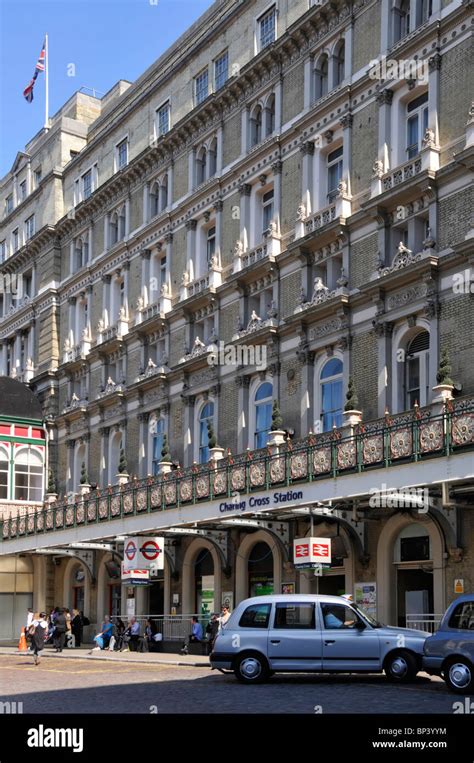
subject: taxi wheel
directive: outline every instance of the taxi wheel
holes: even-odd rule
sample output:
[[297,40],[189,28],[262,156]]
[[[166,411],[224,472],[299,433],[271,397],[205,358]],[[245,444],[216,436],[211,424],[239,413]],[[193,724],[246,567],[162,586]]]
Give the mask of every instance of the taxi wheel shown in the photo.
[[457,693],[467,694],[474,690],[474,666],[466,659],[461,657],[459,658],[453,658],[448,661],[443,668],[443,673],[445,681],[450,690]]
[[400,651],[388,655],[384,664],[384,670],[388,679],[395,682],[404,683],[413,681],[418,671],[416,660],[414,656],[410,652],[404,651]]
[[266,660],[261,654],[248,652],[243,654],[238,657],[235,665],[234,672],[235,676],[240,682],[248,684],[257,684],[265,682],[268,678],[270,673]]

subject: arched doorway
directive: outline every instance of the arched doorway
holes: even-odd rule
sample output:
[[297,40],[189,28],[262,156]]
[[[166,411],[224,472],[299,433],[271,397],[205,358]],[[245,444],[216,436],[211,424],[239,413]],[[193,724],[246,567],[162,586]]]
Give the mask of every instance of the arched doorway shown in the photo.
[[64,606],[70,609],[75,608],[83,612],[91,621],[94,619],[91,615],[90,586],[90,577],[86,567],[81,561],[76,558],[69,558],[66,563],[63,580],[63,602],[59,602],[59,606]]
[[248,557],[248,596],[252,597],[260,595],[274,594],[273,559],[272,550],[268,543],[260,541],[254,545]]
[[397,614],[397,625],[404,628],[407,624],[406,615],[418,615],[422,618],[426,615],[433,612],[433,567],[430,537],[426,527],[419,524],[413,523],[403,528],[395,541],[393,562],[396,566]]
[[201,549],[198,554],[195,563],[195,570],[194,574],[195,584],[195,608],[193,611],[199,615],[208,616],[215,611],[214,565],[211,553],[208,549]]
[[201,614],[203,606],[206,611],[220,610],[221,601],[221,560],[216,547],[211,541],[203,538],[193,540],[185,551],[182,568],[183,589],[182,614],[189,614],[193,613]]
[[[265,586],[269,589],[270,585],[275,593],[281,593],[283,558],[283,549],[278,539],[268,531],[260,530],[245,536],[238,549],[236,561],[236,588],[235,592],[236,604],[247,598],[251,589],[256,591],[256,595],[263,594]],[[256,546],[263,544],[253,552]],[[249,560],[252,554],[252,561]],[[262,585],[257,586],[258,582]]]
[[[417,519],[402,513],[393,516],[386,522],[379,537],[377,548],[377,616],[380,621],[394,626],[402,620],[404,626],[406,614],[422,614],[428,608],[429,613],[440,614],[445,611],[445,567],[446,563],[444,554],[445,544],[442,531],[436,522],[429,516]],[[414,607],[421,607],[421,612],[413,612]]]

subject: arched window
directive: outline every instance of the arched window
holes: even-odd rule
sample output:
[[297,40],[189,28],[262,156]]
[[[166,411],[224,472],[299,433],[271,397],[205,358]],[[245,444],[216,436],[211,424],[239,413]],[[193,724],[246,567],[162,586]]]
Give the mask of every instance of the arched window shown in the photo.
[[211,143],[209,150],[209,177],[213,177],[216,173],[217,169],[217,138],[214,138]]
[[402,39],[407,36],[410,30],[410,0],[401,0],[398,8],[394,8],[395,15],[395,42]]
[[126,215],[125,206],[123,206],[119,213],[118,228],[118,232],[119,240],[123,240],[125,236],[126,230]]
[[154,182],[151,187],[150,192],[150,214],[152,218],[158,215],[160,210],[159,201],[160,186],[159,186],[158,182]]
[[411,410],[416,402],[421,406],[428,404],[429,394],[428,380],[429,378],[429,356],[430,338],[428,330],[422,330],[411,340],[407,347],[405,358],[405,392],[404,397],[406,410]]
[[122,431],[117,431],[110,437],[109,444],[108,480],[108,483],[112,484],[116,482],[116,476],[118,471],[120,456],[120,452],[123,446],[122,435]]
[[255,432],[254,445],[256,449],[266,447],[272,419],[273,388],[271,382],[264,382],[258,388],[255,395]]
[[256,145],[262,140],[262,109],[260,105],[257,105],[253,110],[250,117],[250,148]]
[[209,462],[208,431],[207,425],[209,421],[213,424],[214,410],[214,402],[208,402],[202,407],[199,417],[199,463],[205,463]]
[[344,79],[345,67],[345,44],[343,40],[337,45],[334,54],[334,86],[337,86],[342,83]]
[[14,500],[25,501],[34,501],[41,502],[43,499],[43,481],[44,465],[42,455],[36,450],[30,447],[20,448],[15,454],[14,469]]
[[110,224],[110,243],[112,246],[118,242],[119,238],[119,217],[117,212],[114,212],[111,217]]
[[3,448],[0,448],[0,499],[9,499],[9,460],[7,450]]
[[330,431],[334,426],[338,427],[342,425],[343,391],[343,365],[341,360],[337,358],[332,358],[323,365],[320,375],[320,392],[321,410],[320,415],[322,426],[322,431]]
[[168,175],[166,174],[163,179],[160,188],[160,199],[159,206],[160,212],[164,211],[168,205]]
[[152,434],[152,474],[155,475],[159,473],[159,466],[161,459],[161,454],[163,447],[165,428],[165,422],[163,418],[154,419],[151,430]]
[[316,64],[314,72],[314,99],[317,100],[327,94],[328,90],[328,58],[327,54],[323,54]]
[[265,106],[264,115],[264,137],[268,137],[274,132],[275,126],[275,97],[273,94],[268,100]]
[[88,261],[88,242],[81,237],[80,237],[75,241],[74,256],[74,272],[80,269],[86,265]]
[[207,151],[205,147],[202,147],[197,155],[196,162],[196,180],[198,186],[206,180],[207,164]]

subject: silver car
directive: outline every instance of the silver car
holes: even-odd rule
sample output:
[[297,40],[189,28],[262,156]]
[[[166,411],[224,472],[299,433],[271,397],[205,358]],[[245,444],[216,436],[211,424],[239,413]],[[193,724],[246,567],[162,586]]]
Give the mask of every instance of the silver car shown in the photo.
[[427,639],[424,646],[423,668],[429,674],[442,675],[446,683],[451,690],[458,693],[469,693],[474,691],[474,594],[465,594],[451,603],[443,617],[438,631]]
[[297,594],[261,596],[241,601],[216,639],[210,659],[212,667],[223,671],[232,669],[239,681],[247,683],[261,683],[275,672],[385,672],[390,679],[400,682],[412,681],[421,667],[424,641],[430,634],[426,632],[382,625],[345,597]]

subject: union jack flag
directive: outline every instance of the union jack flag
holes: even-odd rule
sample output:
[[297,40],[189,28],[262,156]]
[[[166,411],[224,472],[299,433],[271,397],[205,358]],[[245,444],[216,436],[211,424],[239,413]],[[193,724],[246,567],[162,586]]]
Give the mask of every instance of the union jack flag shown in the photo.
[[45,71],[46,59],[46,55],[45,44],[44,42],[40,53],[37,61],[32,79],[24,90],[23,94],[27,102],[31,103],[33,100],[33,89],[39,72]]

